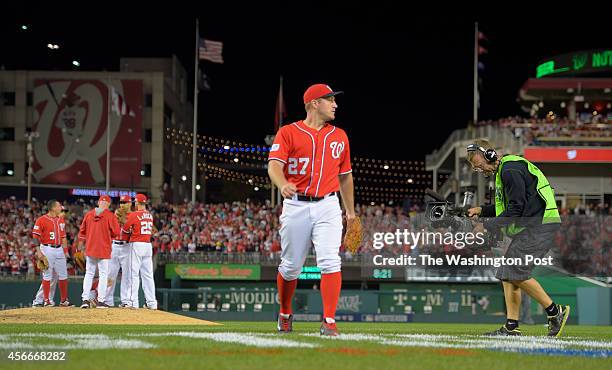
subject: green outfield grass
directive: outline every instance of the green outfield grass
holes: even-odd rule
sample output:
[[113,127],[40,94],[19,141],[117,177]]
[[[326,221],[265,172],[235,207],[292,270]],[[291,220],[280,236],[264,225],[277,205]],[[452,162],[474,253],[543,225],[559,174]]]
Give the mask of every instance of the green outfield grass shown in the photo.
[[[275,335],[275,323],[226,322],[221,326],[166,326],[38,325],[31,324],[19,325],[7,324],[0,326],[0,369],[39,369],[44,368],[113,370],[142,369],[318,369],[495,369],[610,369],[612,365],[612,327],[567,326],[562,339],[545,339],[546,328],[542,326],[523,326],[523,334],[533,337],[519,339],[509,338],[488,339],[478,336],[486,331],[496,329],[495,325],[469,324],[440,324],[338,323],[343,335],[338,339],[323,339],[318,337],[318,323],[294,323],[295,332],[287,335]],[[67,351],[67,360],[63,362],[19,362],[6,360],[9,351]],[[528,353],[541,347],[543,351],[555,354]],[[505,352],[507,345],[520,352]],[[101,345],[120,348],[95,349]]]

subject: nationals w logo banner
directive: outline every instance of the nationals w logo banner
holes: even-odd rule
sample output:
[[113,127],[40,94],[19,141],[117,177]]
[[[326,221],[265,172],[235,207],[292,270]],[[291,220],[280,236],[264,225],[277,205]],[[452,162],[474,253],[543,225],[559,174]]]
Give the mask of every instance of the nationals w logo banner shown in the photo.
[[33,105],[35,109],[34,128],[40,135],[33,143],[34,160],[33,169],[35,178],[41,183],[84,185],[99,185],[105,183],[106,158],[106,146],[109,112],[110,110],[110,174],[110,181],[113,186],[123,186],[138,185],[140,181],[142,124],[143,84],[141,80],[34,80]]

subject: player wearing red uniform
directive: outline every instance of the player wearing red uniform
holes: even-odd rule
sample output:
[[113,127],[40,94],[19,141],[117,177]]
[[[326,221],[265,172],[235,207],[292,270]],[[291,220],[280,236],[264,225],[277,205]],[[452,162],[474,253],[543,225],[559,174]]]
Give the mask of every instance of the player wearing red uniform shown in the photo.
[[48,212],[37,219],[32,232],[33,236],[33,242],[36,246],[36,256],[41,259],[44,254],[49,262],[49,268],[42,272],[43,276],[42,284],[44,299],[44,306],[53,306],[50,301],[50,283],[56,273],[58,277],[58,283],[60,290],[61,301],[60,306],[70,306],[68,299],[68,286],[66,260],[68,256],[67,249],[67,243],[64,220],[60,215],[62,211],[62,206],[57,200],[53,199],[47,203]]
[[144,307],[153,310],[157,309],[157,302],[155,296],[155,285],[153,277],[152,252],[151,238],[153,231],[153,217],[150,212],[146,209],[147,197],[143,194],[137,194],[135,198],[136,206],[136,211],[130,213],[126,222],[122,229],[122,233],[129,234],[131,267],[131,288],[130,286],[128,305],[133,308],[139,308],[138,293],[141,278],[146,303]]
[[281,127],[270,150],[268,173],[274,184],[280,189],[284,199],[282,213],[280,217],[281,257],[277,282],[281,306],[278,321],[278,331],[284,333],[292,331],[292,309],[291,304],[298,277],[311,246],[315,248],[318,266],[321,271],[321,291],[324,313],[320,334],[334,336],[339,334],[334,320],[341,288],[341,260],[339,255],[342,233],[342,212],[337,192],[341,193],[348,220],[355,218],[353,191],[353,181],[348,137],[343,130],[328,123],[334,119],[337,106],[334,96],[340,93],[321,83],[308,87],[304,95],[304,102],[307,114],[306,119]]
[[[54,298],[59,278],[57,271],[54,271],[50,282],[49,299],[50,306],[54,306]],[[44,286],[41,280],[41,284],[36,294],[31,307],[44,307]],[[60,223],[60,229],[65,230],[65,216],[67,209],[61,204]],[[63,247],[65,256],[69,255],[68,249]],[[63,306],[70,305],[68,302]]]
[[[112,241],[112,249],[111,258],[109,262],[108,284],[106,296],[103,300],[108,306],[114,307],[114,294],[119,270],[121,270],[120,307],[124,307],[128,306],[130,282],[130,259],[129,234],[121,232],[119,238]],[[131,197],[127,194],[120,197],[120,207],[115,211],[120,227],[127,221],[127,216],[131,210]]]

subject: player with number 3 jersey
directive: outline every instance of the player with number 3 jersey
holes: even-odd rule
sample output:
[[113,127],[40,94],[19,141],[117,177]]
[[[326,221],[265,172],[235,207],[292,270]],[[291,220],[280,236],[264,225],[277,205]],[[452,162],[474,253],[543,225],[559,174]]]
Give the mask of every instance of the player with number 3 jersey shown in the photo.
[[147,197],[143,194],[137,194],[135,198],[136,206],[136,211],[130,213],[126,222],[122,229],[123,233],[129,234],[130,249],[131,281],[128,305],[132,308],[139,308],[138,293],[141,278],[146,303],[145,308],[157,310],[157,302],[155,296],[155,286],[153,277],[152,248],[151,239],[153,231],[153,217],[150,212],[146,209]]

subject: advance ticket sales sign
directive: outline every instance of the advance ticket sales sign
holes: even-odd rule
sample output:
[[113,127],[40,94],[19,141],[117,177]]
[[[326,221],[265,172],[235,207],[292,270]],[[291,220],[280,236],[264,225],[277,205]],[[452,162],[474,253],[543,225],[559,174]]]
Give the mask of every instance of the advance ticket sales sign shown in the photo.
[[260,265],[221,264],[165,264],[165,278],[170,279],[178,275],[181,279],[190,280],[260,280],[261,276],[261,270]]

